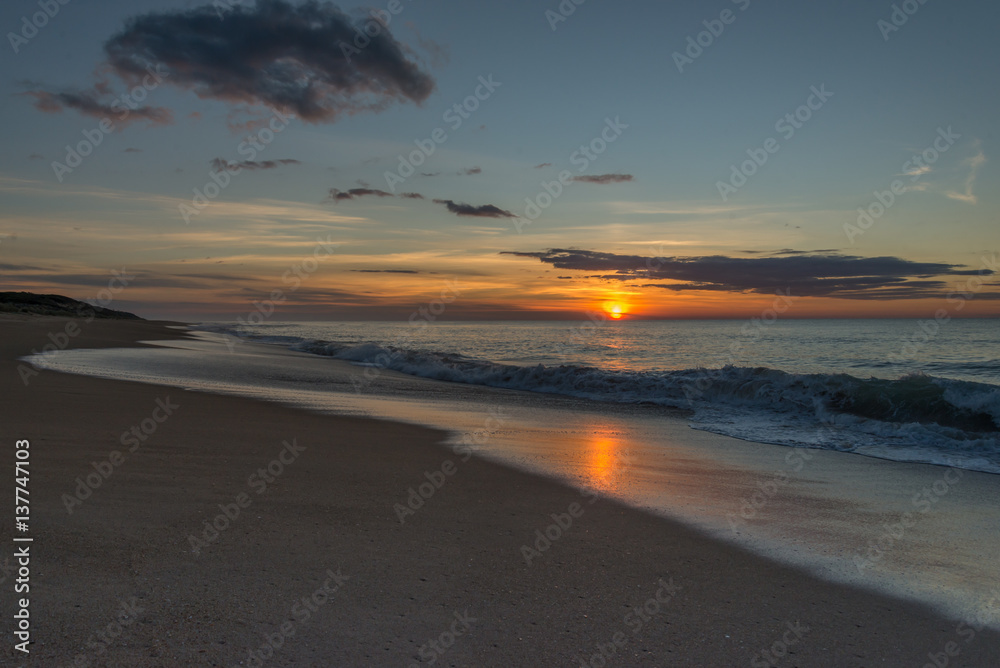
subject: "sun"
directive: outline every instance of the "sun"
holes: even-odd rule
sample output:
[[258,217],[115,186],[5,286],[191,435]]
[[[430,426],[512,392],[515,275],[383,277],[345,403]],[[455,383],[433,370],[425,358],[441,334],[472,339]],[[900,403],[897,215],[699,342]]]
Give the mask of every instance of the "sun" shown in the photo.
[[620,294],[611,294],[607,296],[596,305],[595,310],[609,320],[619,320],[626,319],[631,316],[629,300],[624,296]]

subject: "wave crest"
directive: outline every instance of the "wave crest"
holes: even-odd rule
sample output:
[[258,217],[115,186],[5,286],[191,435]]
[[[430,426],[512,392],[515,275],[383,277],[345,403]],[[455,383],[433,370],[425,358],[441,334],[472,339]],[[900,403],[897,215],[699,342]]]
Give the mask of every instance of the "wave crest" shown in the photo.
[[[662,372],[609,370],[569,364],[523,366],[495,363],[458,354],[410,349],[371,342],[338,342],[300,339],[290,345],[291,349],[430,379],[526,391],[565,395],[604,402],[653,404],[692,410],[694,427],[743,439],[771,443],[850,451],[893,459],[951,465],[1000,473],[1000,386],[914,374],[895,379],[859,378],[846,374],[796,374],[770,368],[725,366],[717,369],[694,368]],[[289,346],[289,336],[268,342],[266,336],[252,339]]]

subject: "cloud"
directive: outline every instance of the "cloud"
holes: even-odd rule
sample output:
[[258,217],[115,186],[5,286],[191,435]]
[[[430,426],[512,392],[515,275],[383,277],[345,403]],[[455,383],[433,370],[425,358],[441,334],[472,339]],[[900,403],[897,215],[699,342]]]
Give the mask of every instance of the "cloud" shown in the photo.
[[[232,275],[173,275],[143,271],[133,271],[137,278],[136,285],[140,283],[145,288],[204,288],[206,280],[220,283],[224,285],[230,285],[235,281],[249,281],[254,279]],[[34,280],[56,285],[71,286],[81,286],[97,288],[108,285],[108,276],[106,272],[98,272],[82,274],[65,274],[53,273],[30,276]]]
[[123,152],[128,153],[141,153],[143,149],[140,149],[132,147],[129,147],[125,149],[124,148]]
[[535,169],[539,169],[547,167],[552,166],[552,162],[546,162],[539,164],[534,167]]
[[543,252],[505,252],[501,254],[535,258],[556,268],[600,273],[596,277],[607,280],[631,281],[672,280],[677,283],[647,283],[639,287],[654,287],[674,291],[706,291],[773,294],[778,290],[790,290],[792,295],[849,299],[899,299],[940,298],[948,295],[948,284],[940,280],[928,280],[936,276],[990,275],[994,272],[963,269],[958,265],[909,261],[898,257],[875,257],[869,258],[832,253],[803,255],[789,249],[774,257],[737,258],[724,256],[665,257],[657,258],[582,250],[551,249]]
[[510,218],[515,218],[514,214],[493,205],[484,205],[478,206],[454,202],[453,200],[433,199],[435,203],[444,205],[450,212],[459,216],[480,217],[501,218],[505,217]]
[[742,250],[738,252],[749,254],[761,254],[777,256],[790,255],[834,254],[839,253],[838,249],[799,250],[789,249],[783,249],[774,251],[760,250]]
[[30,160],[43,160],[44,156],[40,154],[36,153],[33,153],[27,157]]
[[42,90],[28,91],[22,94],[34,99],[33,106],[44,113],[59,113],[66,109],[72,109],[84,115],[103,120],[107,119],[117,125],[125,126],[133,122],[144,121],[150,126],[171,124],[174,120],[171,111],[163,107],[143,107],[129,108],[117,98],[110,96],[102,85],[98,84],[93,91],[71,91],[53,92]]
[[382,273],[405,274],[418,274],[421,272],[414,270],[383,269],[355,269],[349,271],[360,273]]
[[598,184],[605,184],[627,182],[631,181],[635,178],[630,174],[605,174],[601,175],[586,175],[573,177],[571,181]]
[[458,172],[459,175],[477,175],[482,173],[482,169],[477,166],[475,167],[463,169]]
[[413,192],[409,192],[405,193],[401,193],[398,197],[413,199],[425,199],[423,195],[419,193]]
[[334,202],[354,199],[358,197],[368,196],[385,197],[395,197],[392,194],[382,190],[367,188],[355,188],[344,191],[339,190],[332,187],[329,191],[328,200]]
[[254,5],[237,5],[235,9],[219,17],[217,7],[209,3],[192,9],[145,13],[129,20],[124,29],[103,45],[110,65],[117,74],[126,80],[142,78],[150,66],[166,69],[166,83],[193,91],[198,97],[252,105],[265,105],[293,114],[310,123],[333,122],[344,114],[381,111],[398,102],[423,103],[435,88],[435,81],[406,56],[407,49],[384,26],[363,49],[354,48],[355,31],[371,21],[366,17],[354,22],[334,4],[315,0],[297,5],[281,0],[260,0]]
[[220,171],[223,170],[235,171],[239,169],[254,170],[264,169],[264,170],[276,168],[280,166],[295,164],[301,164],[300,160],[290,159],[286,159],[259,161],[245,160],[247,161],[229,162],[222,158],[215,158],[209,162],[211,166],[214,170]]
[[908,171],[900,175],[904,176],[908,176],[917,178],[929,173],[933,170],[929,165],[921,165],[913,168]]
[[980,148],[975,156],[973,156],[966,161],[970,168],[970,172],[965,182],[965,187],[964,192],[959,192],[952,190],[945,193],[949,198],[975,205],[979,201],[973,191],[979,170],[986,161],[986,156]]
[[632,215],[675,216],[683,217],[698,216],[721,217],[725,216],[732,217],[737,214],[749,215],[755,210],[767,208],[773,211],[774,207],[723,205],[693,201],[685,203],[673,202],[642,202],[618,201],[609,203],[617,213]]

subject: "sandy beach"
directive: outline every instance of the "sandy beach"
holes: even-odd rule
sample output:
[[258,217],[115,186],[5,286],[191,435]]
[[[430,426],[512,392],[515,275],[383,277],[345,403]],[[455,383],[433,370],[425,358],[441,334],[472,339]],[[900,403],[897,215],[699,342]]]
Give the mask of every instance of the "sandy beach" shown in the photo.
[[[66,331],[66,319],[7,317],[0,321],[2,425],[13,471],[15,440],[30,440],[31,535],[30,598],[32,645],[28,660],[7,641],[5,665],[56,666],[382,666],[637,665],[666,666],[988,666],[1000,664],[1000,634],[908,602],[825,581],[704,536],[680,524],[446,447],[446,433],[388,421],[319,415],[269,403],[162,387],[40,371],[23,382],[17,358],[52,341],[48,334]],[[161,323],[93,321],[70,338],[69,347],[114,347],[184,336]],[[14,596],[6,586],[5,610],[13,614]],[[14,485],[9,474],[3,484],[9,499]]]

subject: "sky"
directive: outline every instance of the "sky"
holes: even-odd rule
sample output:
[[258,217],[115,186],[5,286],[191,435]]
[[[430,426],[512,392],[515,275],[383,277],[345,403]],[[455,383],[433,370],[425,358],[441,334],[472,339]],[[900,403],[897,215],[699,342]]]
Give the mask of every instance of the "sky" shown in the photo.
[[0,183],[0,289],[64,294],[152,318],[221,321],[259,312],[274,320],[403,320],[431,304],[443,319],[581,319],[601,313],[623,318],[753,318],[782,303],[784,317],[951,317],[1000,315],[998,170],[995,158],[1000,44],[994,37],[1000,6],[967,0],[805,2],[788,0],[644,1],[572,0],[381,0],[365,5],[273,0],[153,1],[12,0],[0,7],[0,27],[5,31]]

